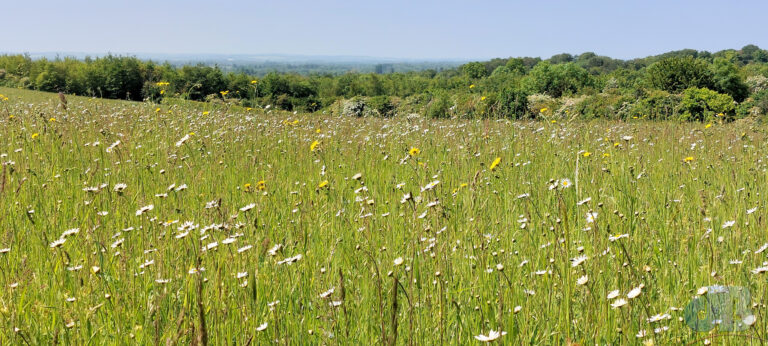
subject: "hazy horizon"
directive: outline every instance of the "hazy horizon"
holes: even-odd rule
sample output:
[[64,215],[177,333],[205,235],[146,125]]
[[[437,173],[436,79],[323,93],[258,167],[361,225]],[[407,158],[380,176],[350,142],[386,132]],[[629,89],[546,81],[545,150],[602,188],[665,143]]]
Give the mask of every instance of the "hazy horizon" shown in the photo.
[[156,2],[140,0],[129,3],[92,2],[75,0],[65,4],[48,0],[33,2],[14,2],[4,5],[7,16],[4,20],[6,27],[25,28],[0,37],[0,51],[9,53],[46,52],[104,54],[109,52],[144,55],[237,55],[348,56],[396,60],[463,61],[515,56],[549,57],[559,53],[579,54],[589,52],[621,59],[641,58],[679,49],[715,51],[752,44],[768,47],[768,39],[761,25],[768,3],[756,1],[725,3],[710,1],[661,1],[629,2],[596,1],[577,3],[562,1],[543,3],[492,0],[470,3],[455,1],[421,1],[416,3],[400,0],[383,3],[350,3],[338,0],[274,2],[233,0],[221,7],[200,0]]

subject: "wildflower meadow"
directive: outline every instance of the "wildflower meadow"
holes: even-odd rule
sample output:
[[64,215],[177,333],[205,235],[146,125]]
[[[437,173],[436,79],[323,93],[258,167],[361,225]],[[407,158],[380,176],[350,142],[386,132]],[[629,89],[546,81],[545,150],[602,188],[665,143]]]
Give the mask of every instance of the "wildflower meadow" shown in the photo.
[[[767,341],[768,250],[766,210],[768,155],[766,127],[750,119],[696,123],[651,122],[644,119],[577,121],[561,118],[543,121],[432,119],[418,116],[344,117],[168,99],[161,103],[106,100],[0,88],[0,345],[65,344],[251,345],[270,344],[384,344],[395,345],[504,343],[509,344],[763,344]],[[720,306],[716,296],[739,289],[734,301]]]

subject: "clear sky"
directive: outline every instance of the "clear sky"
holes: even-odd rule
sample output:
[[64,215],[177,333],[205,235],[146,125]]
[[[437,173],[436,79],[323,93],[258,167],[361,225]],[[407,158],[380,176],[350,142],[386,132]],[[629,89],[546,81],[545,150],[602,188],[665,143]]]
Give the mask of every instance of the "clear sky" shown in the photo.
[[768,49],[768,29],[764,18],[768,10],[768,1],[652,0],[638,1],[559,1],[443,0],[427,1],[409,0],[351,1],[327,0],[235,0],[223,1],[175,0],[66,0],[5,0],[0,3],[3,30],[0,34],[0,52],[172,53],[343,55],[423,59],[480,59],[515,56],[540,56],[546,58],[561,51],[576,54],[588,51],[617,58],[641,57],[684,48],[714,51],[729,48],[740,48],[749,42]]

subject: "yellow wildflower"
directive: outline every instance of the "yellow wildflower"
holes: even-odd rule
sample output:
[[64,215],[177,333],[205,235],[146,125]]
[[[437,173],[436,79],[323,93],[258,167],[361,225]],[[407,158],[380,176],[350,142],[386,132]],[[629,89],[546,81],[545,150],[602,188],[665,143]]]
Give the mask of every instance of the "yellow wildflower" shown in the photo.
[[501,157],[497,157],[491,164],[490,166],[490,170],[493,171],[494,171],[501,162]]
[[410,156],[415,156],[419,154],[420,152],[419,148],[413,147],[408,152]]
[[686,157],[683,161],[687,163],[694,161],[694,157],[690,156],[688,157]]
[[545,108],[541,108],[540,111],[542,113],[546,112],[548,109],[549,108],[543,107]]
[[201,114],[205,115],[209,115],[211,113],[209,111],[205,111]]
[[312,142],[310,146],[310,149],[313,153],[316,150],[320,143],[320,142],[316,140]]
[[33,133],[31,136],[32,139],[34,139],[38,137],[39,135],[39,133]]
[[262,191],[266,189],[266,182],[263,180],[256,182],[256,189]]
[[705,125],[705,129],[707,129],[711,127],[712,127],[713,124],[711,123],[709,123]]
[[328,180],[326,180],[322,181],[318,186],[318,190],[319,189],[325,188],[329,184]]
[[587,151],[582,154],[583,157],[587,157],[591,156],[592,153]]

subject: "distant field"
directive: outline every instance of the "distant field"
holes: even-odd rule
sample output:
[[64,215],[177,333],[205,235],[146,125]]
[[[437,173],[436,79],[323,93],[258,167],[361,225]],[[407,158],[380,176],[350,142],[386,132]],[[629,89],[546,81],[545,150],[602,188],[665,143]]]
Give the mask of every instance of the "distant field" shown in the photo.
[[[768,340],[766,314],[768,251],[766,210],[768,155],[767,127],[746,121],[727,124],[652,122],[535,122],[434,120],[422,118],[347,118],[257,111],[236,107],[179,101],[167,105],[68,97],[66,111],[55,94],[0,88],[0,157],[0,344],[190,344],[207,341],[211,344],[471,344],[483,340],[515,344],[687,344],[762,344]],[[729,295],[727,304],[720,297],[732,285],[748,289],[750,294]],[[685,308],[697,297],[697,309]]]

